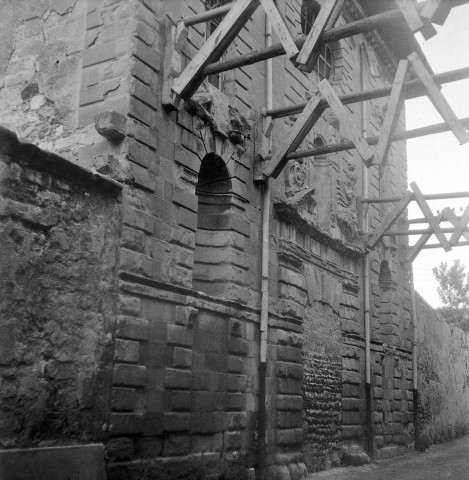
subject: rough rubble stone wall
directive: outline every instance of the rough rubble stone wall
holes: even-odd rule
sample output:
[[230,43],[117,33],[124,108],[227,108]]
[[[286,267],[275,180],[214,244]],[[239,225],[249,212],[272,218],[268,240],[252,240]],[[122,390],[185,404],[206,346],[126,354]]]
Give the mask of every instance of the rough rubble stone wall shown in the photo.
[[469,378],[468,374],[469,358],[469,335],[438,317],[434,310],[417,294],[417,314],[418,368],[418,406],[419,440],[420,446],[425,448],[428,444],[448,440],[466,433],[469,427]]
[[342,417],[342,401],[341,394],[342,390],[341,373],[342,367],[341,363],[335,363],[325,356],[311,354],[305,356],[304,362],[303,397],[306,428],[305,428],[303,449],[306,465],[309,472],[340,466],[340,448]]
[[[47,155],[30,145],[20,146],[12,133],[1,129],[0,186],[2,194],[0,205],[0,234],[2,247],[0,255],[1,300],[0,305],[0,398],[2,406],[0,444],[2,448],[55,445],[93,441],[102,438],[102,426],[108,424],[110,394],[106,379],[112,360],[116,302],[117,241],[119,232],[117,199],[105,183],[93,182],[91,172],[75,169],[59,157],[54,157],[54,165]],[[65,176],[53,171],[62,169]]]

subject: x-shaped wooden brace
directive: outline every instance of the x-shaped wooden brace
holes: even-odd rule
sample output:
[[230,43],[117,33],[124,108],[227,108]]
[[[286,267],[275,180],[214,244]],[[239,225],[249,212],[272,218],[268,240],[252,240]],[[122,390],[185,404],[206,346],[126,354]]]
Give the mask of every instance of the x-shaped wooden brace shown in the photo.
[[[469,222],[469,203],[465,209],[461,217],[457,217],[453,210],[447,207],[434,219],[439,224],[445,219],[449,221],[455,228],[449,242],[450,246],[457,246],[459,240],[463,235],[469,241],[469,232],[465,231],[466,228]],[[426,233],[422,235],[411,249],[406,257],[406,260],[412,262],[417,256],[433,234],[434,232],[432,227],[429,227]]]
[[428,204],[416,183],[412,182],[410,186],[413,192],[414,198],[417,202],[422,212],[426,218],[429,224],[444,250],[449,251],[451,250],[451,246],[445,236],[441,229]]
[[390,139],[395,129],[402,107],[404,100],[404,83],[406,78],[406,74],[408,69],[409,61],[405,59],[399,62],[394,82],[387,106],[387,110],[383,124],[380,130],[380,134],[375,155],[372,159],[366,162],[367,167],[371,166],[371,164],[378,165],[384,164],[386,162],[389,150],[391,144]]
[[323,79],[316,85],[319,91],[313,95],[295,122],[287,138],[281,145],[279,149],[275,152],[264,170],[264,178],[272,177],[276,178],[288,161],[288,155],[296,150],[303,140],[304,140],[327,106],[330,106],[347,135],[354,144],[363,160],[365,162],[371,159],[374,154],[374,148],[369,146],[365,139],[361,135],[355,122],[346,107],[343,105],[335,91],[327,80]]
[[183,71],[174,81],[171,87],[175,103],[181,98],[185,100],[190,98],[204,80],[203,70],[209,64],[218,60],[241,30],[260,4],[263,8],[278,36],[287,54],[291,59],[300,52],[285,22],[273,0],[237,0],[212,34]]

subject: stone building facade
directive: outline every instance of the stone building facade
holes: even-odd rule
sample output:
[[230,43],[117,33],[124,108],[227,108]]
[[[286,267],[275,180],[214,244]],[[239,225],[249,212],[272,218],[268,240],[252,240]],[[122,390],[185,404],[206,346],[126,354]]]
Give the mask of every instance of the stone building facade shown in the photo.
[[[208,78],[190,102],[182,103],[178,111],[167,111],[161,102],[166,24],[208,8],[202,0],[29,0],[27,8],[8,1],[1,8],[0,99],[1,121],[2,199],[1,215],[2,261],[0,396],[2,400],[0,445],[3,449],[104,442],[109,480],[164,471],[175,477],[195,467],[227,473],[234,464],[257,469],[259,456],[259,355],[261,292],[262,186],[254,185],[254,122],[265,106],[266,68],[263,62]],[[368,169],[368,180],[364,180],[361,160],[354,150],[290,161],[271,187],[265,458],[270,478],[296,479],[312,471],[340,465],[345,453],[367,452],[378,459],[413,448],[412,331],[408,272],[405,264],[406,238],[389,236],[370,254],[371,384],[365,385],[365,355],[362,210],[356,206],[366,181],[370,196],[400,196],[407,190],[405,144],[393,143],[387,165]],[[358,35],[330,44],[320,58],[316,73],[328,77],[339,95],[391,84],[396,63],[379,35]],[[284,56],[273,60],[273,105],[277,107],[305,102],[315,85]],[[259,7],[225,54],[227,59],[265,46],[265,13]],[[306,148],[340,142],[344,137],[338,119],[327,109],[304,143]],[[348,106],[355,121],[372,136],[379,133],[387,99],[367,101],[364,114],[357,103]],[[295,38],[305,34],[308,27],[303,1],[278,1],[279,8]],[[202,45],[212,24],[192,26],[182,50],[183,67]],[[295,118],[275,119],[268,140],[274,152],[286,136]],[[387,210],[382,203],[368,207],[369,231],[376,230]],[[363,13],[355,2],[347,2],[339,24],[356,19]]]

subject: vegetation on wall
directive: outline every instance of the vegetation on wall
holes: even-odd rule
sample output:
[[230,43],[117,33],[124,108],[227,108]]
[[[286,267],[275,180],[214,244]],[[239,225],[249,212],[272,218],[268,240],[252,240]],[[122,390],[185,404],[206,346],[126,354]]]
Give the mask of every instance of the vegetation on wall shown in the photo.
[[441,263],[439,267],[433,268],[433,272],[439,284],[438,289],[438,293],[444,305],[436,310],[439,315],[449,323],[458,327],[469,333],[469,273],[465,272],[465,267],[459,260],[455,260],[452,266],[449,268],[446,262]]

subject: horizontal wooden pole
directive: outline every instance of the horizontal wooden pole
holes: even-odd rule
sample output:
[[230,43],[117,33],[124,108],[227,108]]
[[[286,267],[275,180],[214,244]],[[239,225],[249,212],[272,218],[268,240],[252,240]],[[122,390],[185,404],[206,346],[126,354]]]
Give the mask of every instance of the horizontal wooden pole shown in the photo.
[[[446,199],[465,198],[469,198],[469,192],[448,192],[450,193],[432,194],[423,195],[425,200],[441,200]],[[400,201],[402,197],[384,197],[380,198],[363,198],[362,201],[364,203],[388,203],[396,202]]]
[[[418,235],[428,234],[428,229],[416,229],[414,230],[393,231],[389,231],[385,233],[384,232],[384,236],[397,236]],[[454,228],[441,228],[442,233],[452,233],[454,232]],[[469,231],[469,226],[462,230],[465,232]]]
[[[428,220],[424,217],[420,218],[419,218],[408,220],[405,222],[408,224],[427,224],[428,222]],[[449,220],[445,219],[441,222],[439,223],[449,222]],[[459,218],[461,217],[456,217]]]
[[223,16],[232,8],[233,4],[230,3],[225,5],[196,14],[192,16],[182,19],[182,21],[187,27],[206,22],[215,18]]
[[[360,102],[389,96],[392,90],[392,86],[369,90],[343,95],[339,97],[343,104],[351,104]],[[469,67],[459,69],[434,75],[432,77],[437,83],[441,84],[453,82],[469,78]],[[299,114],[304,108],[307,103],[302,103],[285,107],[268,110],[265,113],[266,116],[270,116],[274,119]],[[410,99],[426,95],[425,89],[419,80],[414,80],[404,83],[405,92],[404,99]],[[323,104],[327,105],[325,100]]]
[[[441,248],[443,247],[439,244],[427,244],[421,248],[422,250],[425,249],[430,249]],[[452,248],[456,247],[469,246],[469,241],[462,241],[460,242],[450,246],[454,247]]]
[[[342,26],[332,28],[324,32],[317,46],[336,41],[377,28],[402,19],[402,14],[397,8],[393,10],[378,14],[346,24]],[[203,75],[206,76],[249,65],[286,54],[282,44],[278,43],[266,48],[253,51],[236,58],[216,62],[209,65],[203,70]],[[295,42],[300,50],[306,39],[302,38]]]
[[[318,43],[318,47],[323,44],[332,42],[375,29],[384,26],[389,26],[389,24],[398,21],[402,21],[402,13],[398,8],[368,17],[337,27],[326,30]],[[286,54],[282,44],[278,43],[269,47],[250,52],[240,57],[221,61],[215,62],[205,67],[203,71],[204,76],[223,72],[229,70],[242,67],[280,56]],[[452,7],[468,3],[469,0],[444,0],[451,1]],[[299,49],[304,45],[305,39],[301,38],[295,42]],[[425,1],[416,5],[419,12],[425,5]]]
[[[293,152],[287,155],[287,160],[309,157],[317,155],[322,155],[355,149],[353,142],[349,141],[346,142],[318,147],[310,149]],[[450,127],[445,123],[441,123],[402,132],[397,132],[392,135],[390,139],[391,142],[399,141],[449,131]],[[373,137],[368,137],[365,139],[369,145],[376,145],[380,139],[377,135]],[[464,125],[469,125],[469,117],[465,117],[459,121]]]

